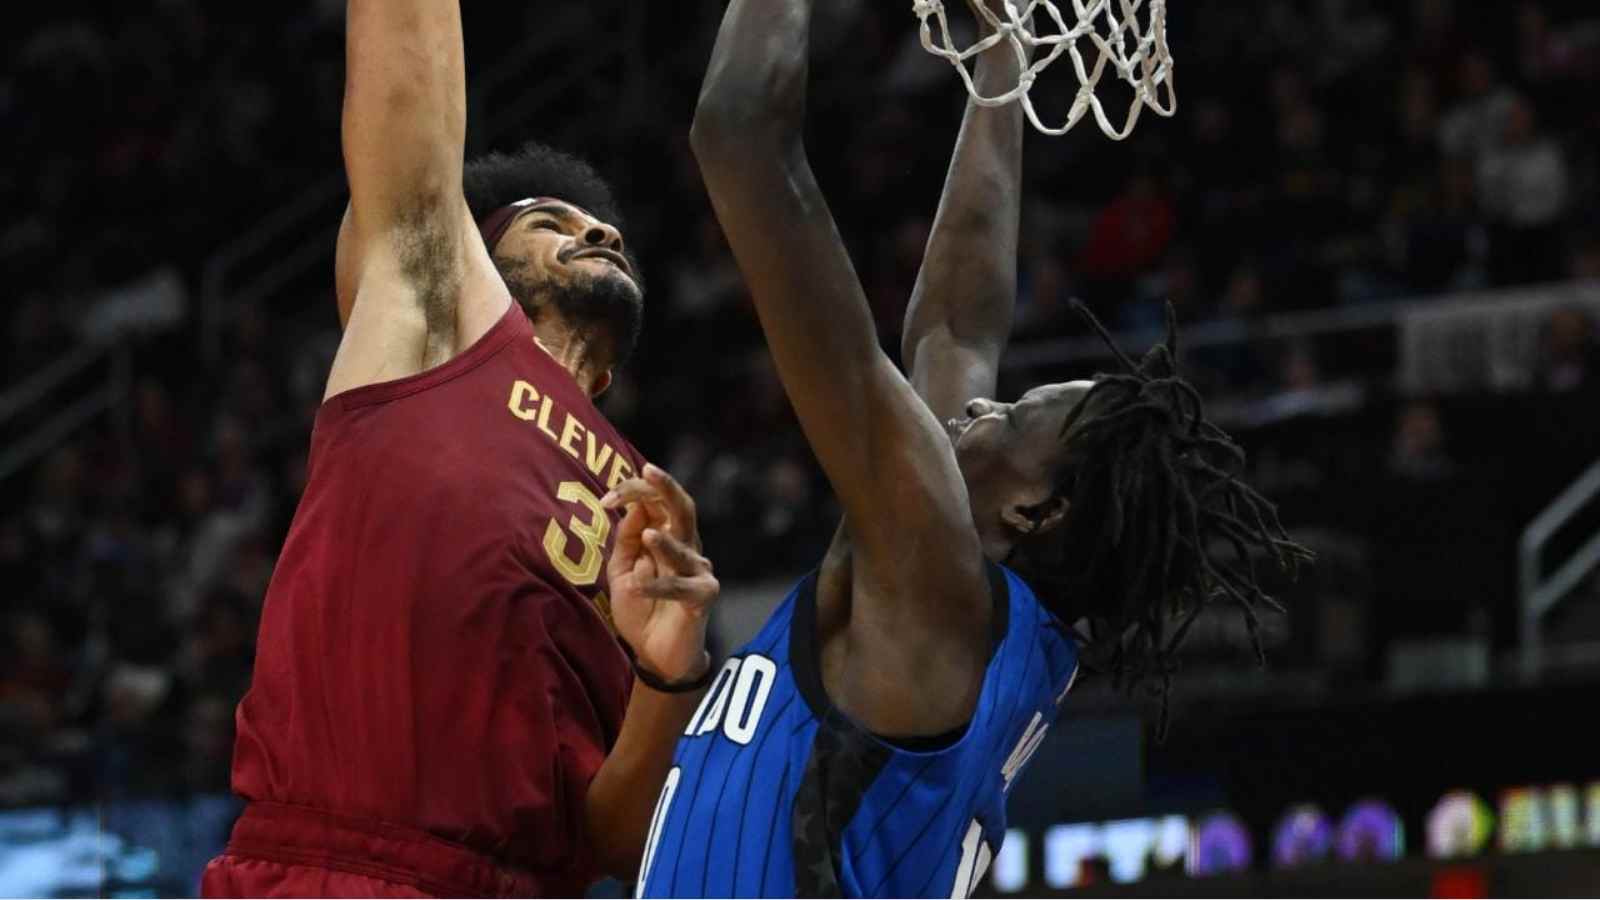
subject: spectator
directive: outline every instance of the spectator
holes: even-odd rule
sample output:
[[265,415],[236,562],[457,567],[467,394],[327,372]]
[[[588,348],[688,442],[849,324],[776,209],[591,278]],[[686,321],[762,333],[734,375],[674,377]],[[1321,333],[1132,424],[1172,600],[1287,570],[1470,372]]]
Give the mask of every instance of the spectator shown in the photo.
[[1437,94],[1431,77],[1421,67],[1411,67],[1399,82],[1398,117],[1396,140],[1388,150],[1391,177],[1410,181],[1430,170],[1439,156],[1437,141],[1439,115]]
[[63,711],[58,701],[67,694],[73,683],[73,676],[65,649],[58,641],[54,626],[45,615],[36,610],[22,610],[9,617],[8,628],[0,636],[8,639],[2,645],[7,656],[0,667],[0,731],[8,735],[8,742],[28,744],[41,740],[59,725]]
[[1492,62],[1482,50],[1476,48],[1466,53],[1460,62],[1457,79],[1458,98],[1441,119],[1439,130],[1439,140],[1442,151],[1447,155],[1476,159],[1493,150],[1503,138],[1507,121],[1517,98],[1513,92],[1499,81]]
[[1500,142],[1481,153],[1478,160],[1478,182],[1485,209],[1493,218],[1491,277],[1496,284],[1518,284],[1552,279],[1562,274],[1564,249],[1558,226],[1566,207],[1570,178],[1564,152],[1557,141],[1540,131],[1534,109],[1524,100],[1514,99],[1505,107]]
[[197,793],[223,793],[229,789],[234,738],[234,693],[208,692],[196,698],[189,706],[184,723],[185,767],[183,787]]
[[1429,403],[1416,402],[1407,406],[1399,417],[1389,464],[1391,473],[1402,480],[1418,483],[1440,482],[1452,478],[1459,469],[1444,450],[1444,435],[1440,413],[1437,407]]
[[1438,406],[1426,400],[1407,403],[1397,417],[1386,477],[1381,479],[1370,510],[1377,594],[1374,610],[1381,634],[1388,643],[1462,633],[1474,619],[1473,610],[1488,607],[1498,581],[1485,545],[1492,545],[1493,532],[1482,525],[1482,510],[1493,508],[1492,479],[1477,477],[1448,450],[1443,416]]
[[1543,331],[1543,349],[1539,356],[1539,368],[1537,382],[1542,389],[1556,393],[1568,393],[1595,386],[1600,375],[1600,343],[1596,340],[1594,322],[1587,312],[1578,308],[1562,308],[1552,313]]
[[1121,192],[1095,217],[1087,244],[1080,253],[1075,267],[1080,274],[1101,283],[1111,299],[1124,299],[1129,282],[1161,258],[1171,240],[1176,224],[1176,211],[1172,196],[1161,180],[1151,173],[1139,173],[1132,178]]
[[1568,276],[1575,280],[1593,280],[1600,279],[1600,234],[1587,234],[1578,236],[1573,240],[1568,262]]
[[1483,226],[1476,200],[1474,175],[1470,166],[1460,159],[1448,159],[1439,166],[1430,186],[1404,224],[1403,276],[1406,289],[1414,295],[1475,289],[1483,286],[1487,280],[1485,257],[1489,246],[1489,231]]
[[1516,19],[1518,58],[1521,77],[1554,103],[1575,98],[1565,89],[1563,83],[1578,84],[1600,72],[1600,18],[1591,18],[1562,27],[1556,25],[1543,2],[1523,2],[1518,5]]

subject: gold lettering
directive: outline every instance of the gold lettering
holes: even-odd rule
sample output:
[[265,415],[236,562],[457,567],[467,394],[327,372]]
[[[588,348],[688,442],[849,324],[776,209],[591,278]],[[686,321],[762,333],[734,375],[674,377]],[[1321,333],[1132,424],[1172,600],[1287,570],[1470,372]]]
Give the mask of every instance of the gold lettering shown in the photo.
[[633,474],[632,465],[618,452],[614,457],[613,464],[607,485],[608,489],[616,487],[622,481]]
[[552,400],[547,396],[542,399],[538,414],[537,427],[553,441],[558,441],[557,435],[549,428],[549,420],[552,409]]
[[[607,511],[589,488],[579,482],[564,482],[558,485],[557,497],[564,502],[579,504],[589,511],[591,519],[586,523],[576,516],[571,517],[565,531],[553,518],[548,523],[543,544],[554,568],[576,586],[589,586],[596,582],[602,568],[605,544],[611,530],[611,521]],[[568,537],[567,531],[576,536],[583,545],[583,554],[576,563],[567,556]]]
[[508,406],[511,413],[521,419],[531,421],[535,418],[536,413],[535,409],[528,407],[527,403],[540,401],[540,396],[536,389],[526,381],[518,380],[513,386]]
[[[600,477],[605,467],[607,461],[611,456],[613,451],[609,444],[597,441],[593,431],[588,431],[587,436],[586,463],[589,469],[596,477]],[[599,453],[596,457],[596,448],[599,442]]]
[[[572,414],[566,413],[559,436],[550,423],[555,406],[551,397],[543,396],[529,381],[517,380],[513,385],[507,405],[510,412],[520,419],[531,422],[564,452],[574,459],[584,462],[592,474],[599,478],[610,462],[609,487],[614,487],[634,473],[631,464]],[[581,455],[578,444],[581,439],[585,445]]]
[[560,448],[575,459],[580,459],[579,453],[573,442],[579,434],[586,431],[576,417],[569,413],[566,418],[559,442]]

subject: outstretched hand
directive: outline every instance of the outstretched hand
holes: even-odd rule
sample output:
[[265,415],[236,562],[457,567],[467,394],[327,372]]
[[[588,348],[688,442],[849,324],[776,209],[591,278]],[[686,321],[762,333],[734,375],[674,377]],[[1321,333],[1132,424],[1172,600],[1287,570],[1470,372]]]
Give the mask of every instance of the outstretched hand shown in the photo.
[[[1002,22],[1007,21],[1008,17],[1005,8],[1005,0],[966,0],[967,5],[975,17],[980,36],[986,37],[995,31],[991,16]],[[1024,4],[1028,0],[1021,0]]]
[[709,613],[721,590],[709,560],[701,554],[694,501],[675,479],[656,466],[646,466],[641,476],[622,481],[601,500],[606,509],[627,507],[608,565],[612,617],[619,635],[634,652],[639,667],[668,683],[689,683],[703,674],[711,662],[704,646]]

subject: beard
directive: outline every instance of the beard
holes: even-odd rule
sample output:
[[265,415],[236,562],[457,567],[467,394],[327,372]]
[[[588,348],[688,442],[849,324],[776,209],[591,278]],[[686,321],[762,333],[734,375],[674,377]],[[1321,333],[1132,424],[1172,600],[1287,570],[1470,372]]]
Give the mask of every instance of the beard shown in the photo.
[[502,276],[512,295],[532,321],[537,321],[541,314],[554,311],[575,334],[588,341],[602,341],[612,349],[612,364],[619,365],[632,353],[642,327],[643,301],[641,290],[631,279],[617,271],[609,271],[602,275],[580,272],[572,279],[557,283],[544,279],[534,280],[529,266],[519,263],[502,264]]

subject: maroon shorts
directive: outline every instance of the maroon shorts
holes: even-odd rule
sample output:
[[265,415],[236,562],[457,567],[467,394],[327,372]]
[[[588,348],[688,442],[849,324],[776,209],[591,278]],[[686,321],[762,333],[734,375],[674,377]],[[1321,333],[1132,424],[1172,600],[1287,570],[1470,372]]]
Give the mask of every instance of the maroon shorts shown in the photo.
[[408,827],[363,820],[302,807],[253,801],[236,824],[225,852],[208,864],[202,878],[201,891],[203,897],[528,897],[546,894],[540,879],[531,873],[504,866],[468,848]]

